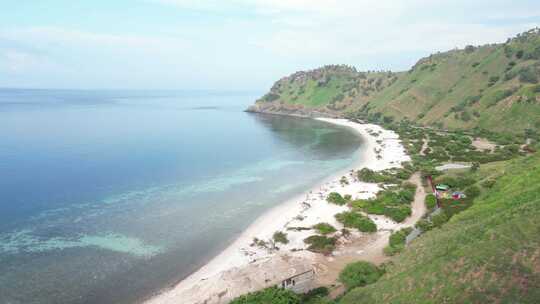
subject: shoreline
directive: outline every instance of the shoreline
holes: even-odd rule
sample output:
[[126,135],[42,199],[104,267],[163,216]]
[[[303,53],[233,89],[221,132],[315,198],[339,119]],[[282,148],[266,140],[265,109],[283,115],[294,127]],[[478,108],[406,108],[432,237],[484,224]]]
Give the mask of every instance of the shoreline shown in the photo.
[[[260,289],[279,281],[289,274],[277,273],[279,269],[292,274],[313,268],[315,262],[320,260],[322,255],[307,251],[303,239],[315,233],[309,230],[287,230],[296,227],[309,227],[320,222],[327,222],[340,229],[341,225],[335,220],[334,215],[350,209],[346,206],[338,206],[326,202],[326,195],[333,191],[351,195],[355,198],[371,198],[380,190],[379,185],[356,181],[351,171],[367,167],[377,171],[400,166],[402,162],[410,160],[395,133],[373,124],[361,124],[344,119],[316,118],[327,123],[350,128],[361,137],[364,143],[355,153],[361,154],[350,166],[335,173],[318,183],[309,190],[293,197],[272,208],[259,217],[226,248],[203,266],[170,289],[165,290],[144,302],[150,304],[183,303],[224,303],[241,294]],[[288,234],[289,244],[279,244],[279,250],[273,246],[257,246],[253,244],[254,238],[271,243],[272,236],[277,230]],[[382,217],[370,215],[380,229],[376,234],[389,235],[388,230],[400,225]],[[367,235],[353,231],[351,239],[356,240]],[[349,180],[349,185],[340,185],[339,180],[344,176]]]

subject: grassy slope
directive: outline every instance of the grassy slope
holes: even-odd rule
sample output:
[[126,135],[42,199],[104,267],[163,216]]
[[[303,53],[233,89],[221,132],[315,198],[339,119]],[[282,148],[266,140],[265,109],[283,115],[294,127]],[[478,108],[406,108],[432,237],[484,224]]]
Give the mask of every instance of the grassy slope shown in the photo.
[[[467,50],[455,50],[430,56],[419,61],[411,70],[404,74],[391,86],[369,101],[370,112],[378,112],[398,118],[406,118],[428,125],[440,122],[445,126],[452,129],[478,127],[494,131],[511,132],[522,132],[525,128],[536,129],[540,128],[540,102],[534,98],[539,87],[537,84],[519,80],[519,71],[525,68],[532,69],[538,76],[540,72],[539,59],[527,59],[525,55],[518,59],[518,53],[521,49],[525,54],[532,53],[536,48],[540,48],[540,35],[536,33],[516,38],[505,44],[489,45]],[[496,98],[506,90],[516,90],[510,96],[503,98]],[[474,96],[481,97],[477,102],[471,101]],[[461,109],[452,111],[452,108],[461,105]]]
[[270,104],[288,106],[299,106],[307,108],[330,109],[328,110],[340,111],[346,109],[355,109],[354,104],[366,99],[388,86],[393,80],[397,79],[398,74],[394,73],[380,72],[370,72],[368,73],[358,72],[353,68],[341,65],[335,65],[318,68],[314,70],[303,72],[298,72],[283,78],[276,82],[268,94],[262,97],[257,103],[262,104]]
[[515,38],[504,44],[496,44],[435,54],[421,60],[408,72],[399,73],[379,72],[363,73],[346,66],[327,66],[307,72],[298,72],[282,79],[275,84],[269,93],[256,102],[259,106],[270,107],[274,110],[282,108],[316,110],[326,110],[334,113],[355,112],[363,108],[365,114],[378,112],[398,119],[407,118],[418,123],[453,129],[463,129],[478,127],[492,131],[522,134],[524,129],[533,129],[540,130],[540,85],[537,80],[527,82],[520,79],[520,70],[529,69],[540,79],[540,33],[532,32]]
[[378,282],[370,286],[353,290],[340,301],[341,304],[365,303],[538,303],[540,295],[540,159],[539,154],[527,158],[514,160],[510,164],[494,163],[491,171],[484,171],[488,174],[499,174],[505,172],[492,189],[476,200],[472,207],[455,216],[441,228],[429,232],[418,239],[399,256],[389,268],[387,274]]

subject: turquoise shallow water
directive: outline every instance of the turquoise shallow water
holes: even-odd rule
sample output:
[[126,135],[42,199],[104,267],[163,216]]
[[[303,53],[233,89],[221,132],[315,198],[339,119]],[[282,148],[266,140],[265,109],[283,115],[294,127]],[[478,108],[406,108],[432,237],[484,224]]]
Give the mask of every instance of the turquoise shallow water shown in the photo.
[[350,165],[361,142],[350,130],[312,120],[249,114],[242,111],[258,95],[248,93],[188,92],[56,91],[52,90],[0,90],[0,198],[0,303],[132,303],[186,276],[225,247],[260,214],[293,195],[305,190],[325,177]]

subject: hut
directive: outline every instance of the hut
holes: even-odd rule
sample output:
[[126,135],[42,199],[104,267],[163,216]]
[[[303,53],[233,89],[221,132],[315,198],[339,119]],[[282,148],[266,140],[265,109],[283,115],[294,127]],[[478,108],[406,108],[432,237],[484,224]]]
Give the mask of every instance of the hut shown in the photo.
[[281,282],[281,286],[282,288],[291,290],[296,293],[300,294],[305,293],[312,289],[315,276],[315,273],[313,269],[309,269],[309,270],[296,274],[286,279]]

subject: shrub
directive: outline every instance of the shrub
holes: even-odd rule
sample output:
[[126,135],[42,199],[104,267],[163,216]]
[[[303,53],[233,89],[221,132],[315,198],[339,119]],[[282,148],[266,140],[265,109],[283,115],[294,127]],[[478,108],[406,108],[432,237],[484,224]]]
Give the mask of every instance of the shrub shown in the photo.
[[523,68],[518,72],[519,76],[519,80],[522,82],[533,83],[533,84],[538,82],[538,78],[537,76],[532,69],[528,68]]
[[403,245],[393,246],[388,245],[383,249],[383,253],[387,256],[392,256],[396,255],[396,254],[401,252],[404,248],[404,246]]
[[357,175],[358,179],[365,182],[376,183],[382,182],[380,177],[378,173],[374,172],[374,171],[367,168],[364,168],[359,171],[358,171]]
[[396,207],[393,206],[389,207],[385,207],[384,214],[384,215],[389,217],[393,220],[399,223],[404,221],[406,218],[412,214],[412,209],[408,206],[398,206]]
[[431,194],[427,194],[425,198],[425,204],[427,209],[432,209],[436,206],[437,202],[435,195]]
[[383,251],[384,251],[385,255],[390,256],[392,256],[402,251],[405,247],[406,241],[406,237],[411,233],[413,229],[409,227],[410,228],[404,228],[391,234],[390,238],[389,239],[389,245],[385,247]]
[[412,232],[412,228],[404,228],[391,234],[391,235],[389,239],[389,245],[393,247],[401,245],[404,245],[406,241],[406,237]]
[[372,220],[365,216],[358,213],[352,212],[343,212],[335,215],[336,219],[346,227],[351,228],[355,228],[362,232],[377,232],[377,226]]
[[423,232],[426,232],[433,229],[434,227],[432,223],[429,220],[425,219],[421,219],[416,223],[415,227],[419,229]]
[[327,200],[329,202],[338,205],[345,205],[347,202],[340,194],[336,192],[333,192],[328,195]]
[[332,252],[335,248],[335,244],[337,240],[336,238],[317,235],[312,235],[305,239],[304,238],[304,243],[308,244],[309,245],[307,249],[310,251],[323,254],[326,255],[333,253]]
[[266,94],[263,98],[263,100],[268,101],[266,102],[271,102],[276,100],[280,98],[280,96],[276,94],[272,93],[270,93]]
[[375,283],[384,273],[383,271],[373,264],[368,262],[362,261],[349,264],[343,269],[339,275],[339,279],[345,286],[349,290],[356,287],[365,286],[369,284]]
[[468,199],[473,199],[479,195],[480,193],[480,189],[476,186],[473,185],[465,189],[465,191],[464,191]]
[[329,295],[329,291],[327,287],[319,287],[314,289],[313,289],[306,293],[302,295],[301,296],[301,303],[304,304],[317,304],[330,303],[326,301],[325,297]]
[[431,217],[431,221],[434,227],[440,227],[449,220],[449,219],[445,212],[443,211],[441,211],[441,212]]
[[489,179],[487,180],[486,180],[481,183],[482,187],[487,188],[488,188],[488,189],[493,187],[496,182],[497,181],[493,179]]
[[274,242],[279,243],[285,244],[289,243],[289,240],[287,238],[287,234],[283,232],[279,231],[277,231],[273,234],[273,238]]
[[467,122],[471,120],[471,116],[467,111],[463,111],[462,113],[461,111],[461,116],[460,118],[462,121]]
[[313,226],[313,228],[317,230],[320,234],[325,235],[330,234],[336,232],[336,229],[331,225],[327,223],[319,223]]
[[245,295],[239,297],[230,302],[230,304],[300,304],[300,298],[293,292],[289,290],[276,287],[273,287]]
[[494,83],[498,81],[499,81],[500,77],[498,76],[492,76],[489,78],[489,82],[492,83]]

